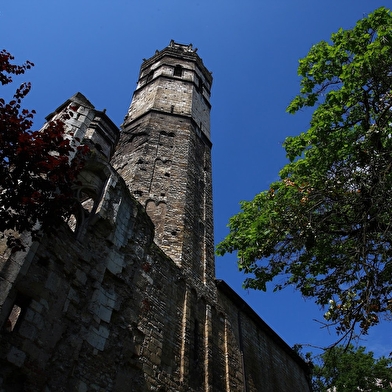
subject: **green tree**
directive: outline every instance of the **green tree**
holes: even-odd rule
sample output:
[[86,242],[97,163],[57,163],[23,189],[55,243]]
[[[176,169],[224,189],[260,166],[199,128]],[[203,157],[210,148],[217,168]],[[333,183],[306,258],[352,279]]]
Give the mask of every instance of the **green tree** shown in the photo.
[[[30,231],[34,236],[37,227],[36,223],[40,222],[42,229],[48,231],[62,220],[64,216],[71,211],[75,202],[73,195],[72,186],[83,164],[83,156],[87,151],[85,146],[73,147],[70,138],[64,137],[66,132],[64,121],[68,115],[50,122],[40,131],[31,131],[33,117],[35,112],[21,108],[22,101],[31,89],[30,83],[22,83],[15,91],[10,102],[0,97],[0,239],[6,237],[8,245],[14,250],[21,248],[21,243],[13,233],[20,233],[24,231]],[[8,52],[3,49],[0,53],[0,85],[7,85],[13,81],[13,76],[23,74],[34,65],[29,61],[21,65],[13,64],[14,57]],[[82,152],[73,159],[69,158],[77,150]]]
[[392,363],[392,359],[383,357],[375,359],[372,352],[365,352],[365,347],[360,347],[356,349],[351,344],[349,347],[337,346],[327,350],[319,357],[320,359],[313,369],[313,388],[314,392],[325,392],[334,391],[338,392],[349,391],[392,391],[391,383],[392,381],[392,370],[390,367]]
[[380,8],[360,21],[350,30],[341,29],[331,36],[331,42],[321,42],[313,46],[306,57],[300,60],[298,72],[301,77],[300,94],[289,104],[288,113],[294,113],[305,107],[315,106],[309,129],[297,136],[287,138],[283,144],[290,162],[280,171],[280,179],[250,201],[241,202],[241,211],[229,220],[229,234],[217,247],[217,254],[222,255],[228,252],[237,252],[239,269],[250,275],[245,282],[245,287],[265,290],[268,282],[275,281],[275,291],[292,284],[303,296],[315,298],[316,303],[326,308],[325,317],[329,325],[334,324],[342,339],[352,337],[356,330],[366,334],[370,327],[378,323],[380,315],[389,316],[392,308],[392,63],[392,13],[385,8]]

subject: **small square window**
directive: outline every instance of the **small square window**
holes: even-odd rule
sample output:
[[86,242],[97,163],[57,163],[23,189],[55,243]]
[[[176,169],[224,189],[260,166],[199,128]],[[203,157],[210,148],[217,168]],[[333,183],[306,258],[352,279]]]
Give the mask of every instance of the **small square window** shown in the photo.
[[183,69],[181,65],[176,65],[174,69],[173,75],[176,76],[177,76],[181,77],[183,72]]

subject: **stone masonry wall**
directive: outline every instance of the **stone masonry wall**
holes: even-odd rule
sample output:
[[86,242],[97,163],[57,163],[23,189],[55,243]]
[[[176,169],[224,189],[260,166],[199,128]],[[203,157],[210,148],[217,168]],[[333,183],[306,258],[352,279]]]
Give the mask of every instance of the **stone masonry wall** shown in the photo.
[[310,391],[308,374],[309,370],[304,362],[297,355],[233,290],[224,281],[218,281],[218,300],[226,326],[226,335],[227,343],[229,380],[230,390],[255,392],[260,391],[266,392],[287,391]]
[[[76,391],[80,392],[101,391],[237,391],[308,391],[303,363],[267,328],[239,305],[237,296],[218,284],[219,302],[201,293],[194,281],[153,243],[153,225],[143,208],[129,193],[122,179],[105,163],[97,158],[95,162],[91,162],[81,177],[85,183],[95,183],[96,171],[100,167],[107,177],[105,190],[97,201],[100,207],[87,218],[83,231],[76,241],[77,231],[66,223],[50,236],[43,238],[39,246],[32,248],[31,262],[15,280],[9,296],[21,311],[16,323],[9,329],[11,311],[7,312],[0,336],[0,391]],[[241,319],[241,328],[238,323],[238,313]],[[12,255],[7,261],[12,263]]]
[[117,391],[128,390],[142,391],[179,382],[180,355],[182,342],[182,317],[185,280],[179,268],[153,244],[153,226],[141,206],[128,194],[123,181],[112,171],[110,185],[100,201],[102,205],[99,212],[90,223],[80,241],[75,241],[75,233],[66,224],[51,236],[44,238],[35,253],[29,269],[16,280],[12,293],[22,310],[13,330],[1,329],[1,370],[2,390],[9,391],[55,391]]

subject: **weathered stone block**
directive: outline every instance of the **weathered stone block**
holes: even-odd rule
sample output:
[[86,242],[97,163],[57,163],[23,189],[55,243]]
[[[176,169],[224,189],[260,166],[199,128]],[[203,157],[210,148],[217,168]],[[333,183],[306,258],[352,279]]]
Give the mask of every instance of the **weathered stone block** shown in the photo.
[[87,336],[87,340],[90,345],[97,349],[101,351],[104,349],[106,341],[109,335],[109,330],[105,327],[101,325],[100,325],[98,329],[94,328],[95,327],[90,328],[90,329]]
[[7,355],[7,360],[18,367],[20,367],[23,365],[26,358],[26,354],[22,351],[13,346],[12,346],[10,350]]
[[37,328],[31,324],[26,321],[23,321],[18,331],[20,335],[31,340],[33,340],[36,338],[37,334]]

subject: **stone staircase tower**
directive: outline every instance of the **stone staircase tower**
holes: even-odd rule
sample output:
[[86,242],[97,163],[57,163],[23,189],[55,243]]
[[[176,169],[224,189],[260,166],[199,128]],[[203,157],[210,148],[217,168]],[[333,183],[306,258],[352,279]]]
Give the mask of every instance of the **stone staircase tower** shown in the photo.
[[137,87],[134,93],[131,105],[122,126],[122,134],[112,163],[127,184],[131,192],[145,207],[155,226],[155,242],[192,279],[195,286],[213,286],[215,277],[214,262],[210,125],[210,96],[212,77],[193,47],[176,43],[172,40],[167,48],[156,52],[154,56],[142,63]]

